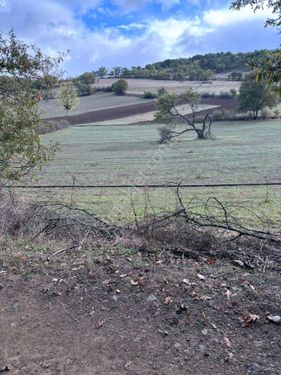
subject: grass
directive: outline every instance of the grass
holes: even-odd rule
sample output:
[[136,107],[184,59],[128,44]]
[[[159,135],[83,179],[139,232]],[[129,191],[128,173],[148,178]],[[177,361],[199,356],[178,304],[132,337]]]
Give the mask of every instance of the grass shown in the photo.
[[[76,185],[95,184],[139,184],[177,182],[183,179],[190,184],[226,183],[280,181],[281,139],[281,129],[279,121],[268,121],[236,122],[220,122],[215,124],[214,129],[216,136],[214,141],[198,141],[192,134],[178,142],[174,142],[172,146],[159,154],[157,125],[130,125],[82,126],[69,128],[56,133],[44,136],[44,140],[58,140],[61,144],[61,151],[53,162],[45,170],[37,182],[43,184],[71,184],[74,177]],[[174,191],[170,189],[149,189],[149,195],[145,195],[143,189],[75,189],[56,190],[51,189],[43,193],[48,199],[61,200],[87,208],[104,218],[117,222],[132,222],[134,218],[132,200],[139,218],[143,218],[146,204],[150,213],[168,211],[175,208],[176,202]],[[223,203],[237,207],[237,214],[245,223],[256,225],[259,220],[248,211],[238,209],[238,206],[249,207],[262,216],[270,217],[274,222],[281,223],[281,187],[246,187],[241,188],[211,188],[183,189],[184,200],[188,201],[196,196],[200,202],[211,196],[218,197]],[[38,194],[42,198],[42,192],[28,191],[34,197]]]
[[178,182],[183,179],[190,184],[226,183],[280,181],[281,139],[281,132],[280,121],[270,121],[232,122],[220,122],[215,124],[213,130],[217,138],[212,141],[196,140],[193,134],[174,142],[167,150],[160,149],[158,131],[159,125],[100,125],[72,127],[43,137],[47,140],[59,141],[61,145],[61,150],[54,161],[43,172],[38,182],[44,184],[71,184],[74,177],[77,184],[83,185],[88,184],[100,185],[105,184],[164,184],[170,182]]
[[[49,201],[57,201],[66,203],[68,205],[75,205],[86,209],[104,219],[110,221],[117,223],[131,223],[135,221],[135,212],[140,221],[148,214],[169,212],[174,210],[178,203],[174,189],[168,189],[164,188],[156,189],[151,188],[149,189],[111,189],[107,188],[89,189],[73,189],[63,189],[57,190],[51,189],[47,189],[43,191],[33,190],[26,191],[25,195],[30,195],[34,199],[38,198],[41,201],[43,197]],[[191,201],[193,206],[201,204],[211,197],[216,197],[231,210],[235,209],[235,214],[242,222],[248,226],[260,226],[260,221],[258,216],[265,220],[270,219],[273,223],[281,225],[281,187],[250,187],[236,188],[231,187],[229,188],[202,188],[198,189],[190,188],[182,188],[182,194],[184,203],[189,204]],[[202,210],[198,207],[195,211]],[[253,216],[254,211],[257,216]]]

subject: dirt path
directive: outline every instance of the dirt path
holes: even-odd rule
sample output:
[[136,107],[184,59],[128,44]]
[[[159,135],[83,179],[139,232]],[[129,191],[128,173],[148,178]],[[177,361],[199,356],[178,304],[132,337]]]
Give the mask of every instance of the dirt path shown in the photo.
[[[92,375],[235,375],[256,374],[279,375],[281,371],[281,326],[268,322],[267,313],[281,313],[280,269],[264,271],[258,268],[253,271],[248,271],[228,261],[202,258],[198,261],[160,254],[148,256],[136,253],[97,255],[94,248],[91,254],[69,255],[46,264],[46,256],[20,253],[1,255],[0,260],[0,334],[1,338],[0,357],[0,372],[12,374],[37,375],[75,374]],[[260,316],[258,321],[245,322],[249,314]]]
[[[97,122],[112,120],[145,113],[150,112],[155,110],[155,102],[147,102],[149,103],[144,103],[116,108],[112,108],[104,110],[100,110],[77,115],[72,115],[67,117],[67,119],[72,125],[83,124],[87,124]],[[236,108],[237,104],[235,99],[231,98],[206,98],[201,101],[201,105],[212,105],[222,107],[226,109],[231,109]],[[209,113],[213,110],[205,110],[197,113],[203,115]],[[50,119],[52,120],[57,120],[66,119],[66,117],[59,117],[55,118]]]

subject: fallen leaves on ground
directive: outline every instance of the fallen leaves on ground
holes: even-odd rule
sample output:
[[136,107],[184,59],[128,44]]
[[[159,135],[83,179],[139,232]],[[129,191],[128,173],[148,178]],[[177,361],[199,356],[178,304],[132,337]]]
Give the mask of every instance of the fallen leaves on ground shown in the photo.
[[249,314],[251,313],[244,315],[242,318],[242,322],[244,326],[246,326],[254,322],[258,322],[260,318],[259,316],[255,314]]

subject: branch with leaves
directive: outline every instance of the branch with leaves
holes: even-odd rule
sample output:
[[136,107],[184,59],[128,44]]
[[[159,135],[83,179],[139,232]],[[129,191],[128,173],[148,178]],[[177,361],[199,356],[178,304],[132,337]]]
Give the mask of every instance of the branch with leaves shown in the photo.
[[63,56],[59,54],[57,58],[51,58],[43,54],[39,49],[32,45],[29,45],[17,39],[13,31],[6,35],[0,33],[0,182],[3,180],[18,180],[27,175],[30,171],[36,167],[40,167],[53,157],[56,146],[47,147],[42,144],[37,132],[39,126],[41,121],[38,106],[38,90],[35,90],[34,85],[36,80],[51,76],[59,76],[59,65],[62,60]]
[[[158,120],[168,120],[169,124],[167,126],[160,128],[160,138],[161,143],[165,143],[171,141],[172,139],[182,135],[189,131],[192,131],[196,133],[198,139],[213,139],[214,137],[211,131],[212,121],[208,113],[205,117],[204,117],[200,126],[197,122],[197,118],[196,118],[201,98],[199,94],[191,89],[180,95],[164,93],[164,94],[158,97],[157,104],[157,111],[154,117]],[[183,115],[178,108],[179,103],[185,103],[189,104],[191,110],[191,114]],[[178,131],[175,130],[178,125],[184,125],[184,130]]]

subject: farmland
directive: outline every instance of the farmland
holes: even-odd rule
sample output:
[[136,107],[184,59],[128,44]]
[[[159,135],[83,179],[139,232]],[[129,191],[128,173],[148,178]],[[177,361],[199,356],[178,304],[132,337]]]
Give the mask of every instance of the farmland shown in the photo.
[[[94,95],[81,97],[78,105],[70,111],[69,115],[71,116],[84,114],[89,112],[110,110],[125,107],[129,110],[129,107],[135,107],[139,105],[140,113],[151,111],[151,106],[146,108],[147,104],[154,102],[150,99],[144,99],[143,95],[145,91],[150,91],[156,95],[158,90],[163,87],[169,92],[181,93],[186,91],[189,87],[202,94],[205,93],[218,95],[222,93],[227,93],[232,89],[239,90],[240,82],[223,81],[197,82],[186,81],[182,82],[174,81],[158,81],[146,80],[128,79],[128,95],[124,96],[117,96],[112,93],[98,92]],[[52,100],[41,102],[40,105],[41,117],[45,119],[48,118],[62,117],[66,115],[65,110],[58,99],[50,99]],[[93,85],[93,87],[100,88],[110,87],[117,79],[104,79]],[[120,117],[127,117],[122,113]]]
[[[229,92],[231,88],[238,90],[240,86],[240,82],[226,81],[217,80],[204,82],[198,81],[174,81],[160,80],[138,79],[125,79],[128,83],[128,93],[142,95],[146,91],[150,91],[157,94],[157,90],[164,87],[166,91],[170,92],[174,92],[178,94],[183,92],[190,87],[201,94],[206,93],[215,94],[217,95],[223,92]],[[117,79],[102,79],[97,83],[92,86],[99,88],[111,86]]]
[[[71,185],[74,177],[76,185],[110,185],[159,184],[176,183],[182,180],[186,183],[191,184],[268,182],[279,181],[281,152],[280,147],[281,135],[280,122],[271,121],[235,122],[219,122],[214,125],[215,141],[198,141],[193,134],[174,142],[159,158],[158,128],[157,124],[135,125],[109,125],[75,126],[44,137],[45,141],[60,141],[61,150],[54,161],[45,170],[37,183],[52,185]],[[184,190],[185,199],[189,199],[196,195],[203,199],[209,196],[216,196],[227,203],[260,206],[267,215],[279,220],[281,208],[280,188],[258,188],[212,188]],[[112,219],[132,220],[132,212],[128,189],[102,189],[74,191],[78,204],[89,207],[102,216]],[[158,211],[172,209],[175,204],[174,192],[163,189],[157,189],[150,192],[153,205]],[[134,191],[134,195],[140,214],[143,210],[144,200],[143,191]],[[48,191],[53,196],[63,196],[68,200],[73,192],[67,191]],[[124,209],[121,213],[112,212],[111,208],[113,204],[123,205]],[[267,201],[266,196],[272,197]]]
[[77,180],[80,184],[120,184],[133,182],[138,173],[146,171],[147,178],[145,183],[161,183],[176,182],[184,178],[189,183],[224,183],[264,181],[265,177],[272,181],[277,180],[280,173],[280,165],[281,151],[280,147],[281,135],[280,122],[273,121],[241,122],[219,122],[214,125],[215,141],[198,141],[193,134],[174,142],[167,150],[155,170],[150,170],[148,164],[159,148],[158,137],[158,129],[160,125],[155,124],[139,125],[99,125],[75,126],[44,137],[46,141],[58,141],[61,145],[61,150],[52,164],[47,167],[41,179],[41,183],[58,184],[66,184],[71,182],[72,176],[76,176]]
[[[115,108],[145,103],[146,103],[152,100],[140,98],[136,96],[117,96],[110,93],[99,93],[90,96],[82,97],[79,103],[76,107],[71,110],[70,114],[74,115],[100,110],[105,110],[111,108]],[[50,99],[52,100],[41,102],[40,106],[41,112],[41,118],[47,118],[65,116],[65,111],[58,99]]]

